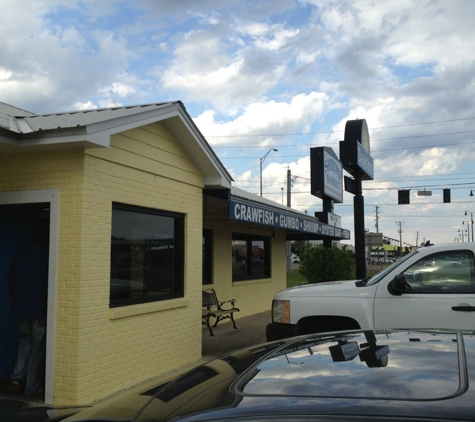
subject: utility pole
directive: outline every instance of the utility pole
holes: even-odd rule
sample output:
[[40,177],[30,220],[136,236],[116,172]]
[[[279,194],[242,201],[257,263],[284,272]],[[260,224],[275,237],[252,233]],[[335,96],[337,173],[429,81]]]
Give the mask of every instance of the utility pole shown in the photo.
[[418,242],[419,234],[417,230],[416,235],[416,243],[415,244],[417,249],[418,245]]
[[400,237],[400,257],[402,257],[402,224],[403,226],[404,222],[399,221],[395,223],[399,226],[398,232]]
[[[287,205],[290,209],[291,207],[291,196],[292,180],[290,166],[287,171]],[[291,269],[291,242],[286,240],[287,265],[287,269]]]
[[375,206],[376,215],[375,219],[376,223],[375,225],[376,229],[376,233],[379,233],[379,206]]
[[291,180],[292,180],[290,167],[289,169],[288,167],[287,174],[287,205],[290,209],[291,205],[291,189],[292,185]]

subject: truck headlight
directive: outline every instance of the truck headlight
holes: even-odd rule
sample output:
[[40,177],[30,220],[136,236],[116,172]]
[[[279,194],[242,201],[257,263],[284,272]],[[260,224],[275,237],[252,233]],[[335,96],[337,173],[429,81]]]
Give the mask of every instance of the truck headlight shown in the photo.
[[281,323],[290,324],[290,300],[273,300],[272,309],[272,319],[274,323]]

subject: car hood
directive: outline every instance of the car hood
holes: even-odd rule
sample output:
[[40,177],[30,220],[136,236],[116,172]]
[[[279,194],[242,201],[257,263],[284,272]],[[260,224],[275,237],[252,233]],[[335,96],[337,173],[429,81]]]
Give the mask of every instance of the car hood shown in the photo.
[[345,291],[354,292],[359,288],[356,284],[359,280],[344,280],[342,281],[336,281],[308,284],[293,287],[279,292],[275,295],[275,299],[285,299],[289,296],[294,297],[323,296],[327,295],[331,296],[344,294]]
[[[277,421],[283,415],[323,414],[374,415],[392,415],[455,419],[472,415],[475,396],[469,389],[468,373],[475,371],[475,337],[473,332],[467,333],[455,331],[381,330],[377,331],[351,331],[304,336],[265,344],[232,352],[197,367],[160,388],[155,388],[139,393],[149,399],[137,414],[137,421],[196,420],[208,420],[214,417],[227,418],[254,415],[262,415]],[[68,420],[86,421],[80,413]],[[101,411],[107,411],[107,403],[103,403]],[[91,418],[93,409],[87,413]]]

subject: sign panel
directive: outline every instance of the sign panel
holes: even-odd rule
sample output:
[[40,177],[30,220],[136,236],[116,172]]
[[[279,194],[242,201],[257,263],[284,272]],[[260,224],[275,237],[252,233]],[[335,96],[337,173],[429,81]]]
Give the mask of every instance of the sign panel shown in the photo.
[[345,137],[344,141],[340,141],[340,158],[344,169],[354,176],[361,176],[361,180],[374,180],[374,168],[373,159],[370,154],[370,148],[368,128],[365,119],[361,120],[357,120],[347,121],[345,128]]
[[348,120],[345,125],[345,131],[344,140],[348,142],[355,143],[357,142],[361,144],[368,154],[370,154],[370,149],[369,132],[366,120],[364,119],[358,119],[356,120]]
[[383,238],[382,233],[365,233],[365,245],[368,246],[372,245],[373,246],[382,246],[383,244]]
[[361,143],[357,143],[357,164],[362,171],[372,180],[374,179],[374,166],[373,159]]
[[229,202],[229,219],[247,223],[252,223],[269,226],[282,229],[288,229],[346,240],[350,240],[350,231],[342,228],[328,225],[317,221],[313,217],[297,214],[278,209],[262,204],[258,204],[241,199],[237,199],[232,197]]
[[418,191],[417,195],[420,196],[432,196],[432,191],[428,191],[424,189],[423,191]]
[[314,214],[316,218],[323,223],[324,223],[328,224],[332,226],[341,227],[341,217],[338,215],[328,212],[320,211],[322,212],[315,212]]
[[311,194],[323,199],[326,197],[333,199],[335,202],[339,203],[343,202],[343,166],[331,148],[327,147],[318,147],[310,149],[311,161]]
[[333,225],[331,226],[341,227],[341,216],[332,213],[328,213],[328,224]]

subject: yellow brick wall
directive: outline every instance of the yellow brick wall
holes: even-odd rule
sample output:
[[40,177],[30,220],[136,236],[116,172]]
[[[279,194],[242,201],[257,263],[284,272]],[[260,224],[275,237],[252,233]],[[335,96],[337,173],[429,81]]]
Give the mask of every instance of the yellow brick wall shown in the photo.
[[241,311],[235,314],[236,319],[271,309],[272,300],[276,292],[286,288],[286,251],[285,232],[280,230],[274,230],[275,237],[271,244],[271,277],[266,279],[234,282],[232,280],[232,233],[253,234],[263,236],[270,236],[271,232],[269,228],[236,223],[232,225],[224,222],[206,222],[204,227],[213,230],[213,285],[206,285],[215,289],[219,300],[228,300],[232,298],[236,299],[236,305]]
[[[59,188],[60,194],[59,241],[58,245],[54,401],[54,405],[86,404],[155,376],[199,359],[201,355],[201,276],[202,200],[203,177],[163,125],[155,124],[112,137],[111,148],[56,153],[14,156],[2,161],[0,172],[0,191]],[[181,299],[109,309],[110,257],[110,245],[112,205],[113,201],[181,213],[185,214],[185,297]]]
[[74,386],[69,380],[73,375],[78,362],[78,349],[77,340],[80,317],[80,312],[77,299],[81,290],[81,269],[78,263],[81,253],[82,210],[84,155],[82,151],[25,154],[3,157],[0,167],[0,192],[51,189],[59,189],[60,193],[58,232],[57,289],[55,356],[55,378],[54,383],[55,395],[59,402],[68,403],[73,403],[72,393]]

